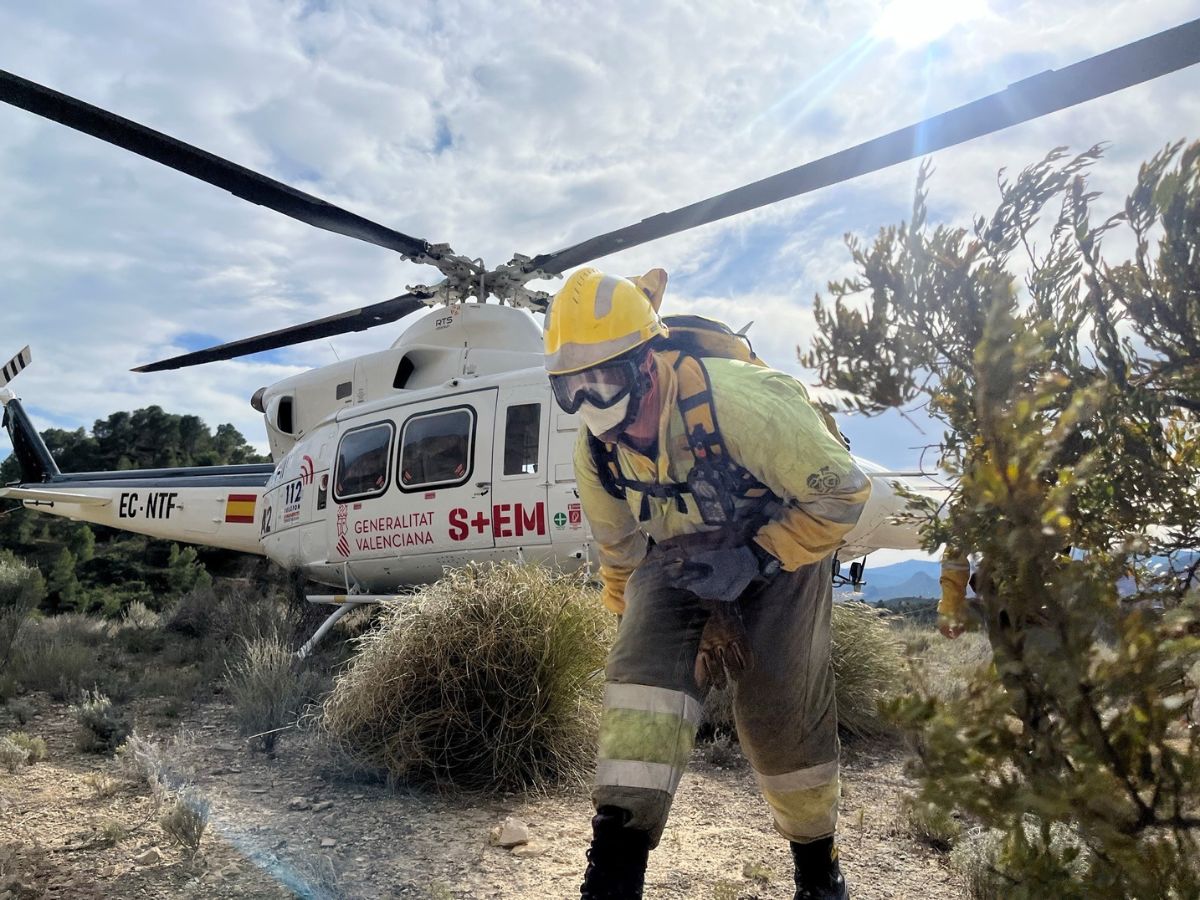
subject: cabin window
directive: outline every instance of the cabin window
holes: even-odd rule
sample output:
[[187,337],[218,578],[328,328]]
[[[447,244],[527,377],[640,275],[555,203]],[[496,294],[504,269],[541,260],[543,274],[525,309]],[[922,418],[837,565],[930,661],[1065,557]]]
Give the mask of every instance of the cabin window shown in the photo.
[[352,381],[347,381],[337,385],[335,391],[335,399],[342,400],[351,397],[353,390]]
[[405,422],[402,432],[399,471],[400,488],[407,491],[437,487],[455,486],[466,482],[471,475],[475,417],[472,409],[467,406],[414,416]]
[[333,497],[337,501],[359,500],[382,495],[387,490],[390,465],[390,454],[393,441],[394,429],[391,423],[381,423],[356,429],[345,434],[339,445],[335,473]]
[[504,457],[503,472],[505,476],[537,474],[541,417],[541,403],[529,403],[509,407],[507,411],[504,438]]

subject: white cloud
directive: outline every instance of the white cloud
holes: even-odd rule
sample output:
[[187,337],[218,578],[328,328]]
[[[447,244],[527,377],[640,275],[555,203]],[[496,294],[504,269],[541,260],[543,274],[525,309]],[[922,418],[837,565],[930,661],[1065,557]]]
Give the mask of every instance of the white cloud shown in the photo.
[[[878,24],[891,4],[878,0],[821,5],[655,4],[425,3],[241,1],[163,7],[145,0],[76,1],[0,7],[0,55],[8,69],[116,111],[400,229],[498,264],[516,252],[541,253],[794,166],[1001,88],[1008,83],[1182,22],[1196,11],[1186,0],[1042,4],[992,4],[957,22],[930,45]],[[384,299],[437,275],[373,247],[307,228],[82,135],[3,106],[0,117],[0,328],[14,350],[31,341],[38,361],[16,384],[49,425],[84,425],[113,411],[152,403],[234,424],[257,441],[262,431],[246,400],[259,385],[334,357],[327,341],[289,349],[274,363],[241,361],[174,375],[133,376],[128,367],[178,351],[180,334],[232,339]],[[794,367],[794,347],[811,333],[811,295],[848,271],[843,232],[869,233],[908,216],[916,164],[910,164],[602,260],[602,265],[627,274],[662,264],[673,274],[670,303],[742,324],[753,317],[756,346],[774,363]],[[995,170],[1025,166],[1054,145],[1114,141],[1095,181],[1116,202],[1141,160],[1200,120],[1200,72],[1188,71],[937,155],[932,210],[962,222],[995,203]],[[397,335],[395,327],[333,340],[342,357],[383,347]],[[890,466],[909,463],[908,437],[877,443]]]

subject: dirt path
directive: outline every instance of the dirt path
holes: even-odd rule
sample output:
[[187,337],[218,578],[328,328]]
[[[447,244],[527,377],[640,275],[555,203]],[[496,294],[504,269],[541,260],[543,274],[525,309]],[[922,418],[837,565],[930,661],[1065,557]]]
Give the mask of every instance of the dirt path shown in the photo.
[[[40,717],[20,727],[0,708],[0,734],[20,728],[48,740],[49,758],[12,775],[0,771],[0,900],[34,898],[285,897],[577,898],[591,808],[583,791],[535,797],[451,798],[342,780],[312,735],[287,735],[275,760],[246,751],[219,704],[195,708],[180,725],[195,736],[184,752],[197,784],[212,804],[212,817],[201,858],[189,864],[167,840],[156,822],[147,789],[122,779],[113,760],[78,753],[64,706],[33,696]],[[725,767],[714,766],[698,751],[680,790],[662,845],[651,857],[646,897],[748,900],[791,897],[788,846],[772,830],[749,769],[739,759]],[[898,802],[907,782],[898,749],[860,746],[847,749],[840,839],[845,869],[856,898],[959,898],[967,896],[941,856],[899,832]],[[529,823],[531,844],[512,853],[489,844],[488,832],[511,814]]]

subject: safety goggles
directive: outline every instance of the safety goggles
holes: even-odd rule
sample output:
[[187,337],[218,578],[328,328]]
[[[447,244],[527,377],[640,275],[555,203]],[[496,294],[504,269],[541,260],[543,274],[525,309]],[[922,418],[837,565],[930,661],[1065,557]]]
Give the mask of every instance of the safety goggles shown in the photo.
[[574,373],[550,376],[550,383],[556,399],[563,411],[569,414],[575,414],[585,401],[600,409],[612,407],[634,391],[640,380],[637,361],[629,358],[620,358]]

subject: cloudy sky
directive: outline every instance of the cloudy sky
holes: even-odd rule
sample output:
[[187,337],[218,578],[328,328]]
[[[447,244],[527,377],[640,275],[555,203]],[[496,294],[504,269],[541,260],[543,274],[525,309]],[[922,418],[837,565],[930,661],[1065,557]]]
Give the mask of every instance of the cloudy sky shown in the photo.
[[[222,0],[166,5],[148,0],[65,1],[0,5],[0,67],[129,117],[390,225],[495,265],[517,252],[536,254],[766,176],[1200,15],[1199,0],[1062,0],[1053,4],[991,0],[814,0],[808,3],[442,2]],[[0,122],[0,358],[32,343],[36,363],[16,384],[39,426],[88,427],[98,416],[150,404],[235,425],[262,447],[261,422],[246,402],[255,389],[291,373],[389,345],[403,325],[176,373],[133,375],[133,365],[384,299],[437,275],[375,247],[311,229],[137,157],[5,106]],[[843,233],[865,235],[904,218],[911,204],[915,162],[608,258],[600,266],[626,275],[660,264],[673,275],[665,310],[707,313],[739,327],[753,318],[755,347],[773,364],[800,373],[794,348],[810,339],[812,295],[848,272]],[[1115,209],[1141,161],[1173,139],[1200,137],[1200,70],[1196,68],[937,154],[931,217],[963,223],[994,205],[997,170],[1021,168],[1057,145],[1112,144],[1093,181]],[[890,415],[843,422],[857,452],[891,467],[911,468],[939,434]]]

